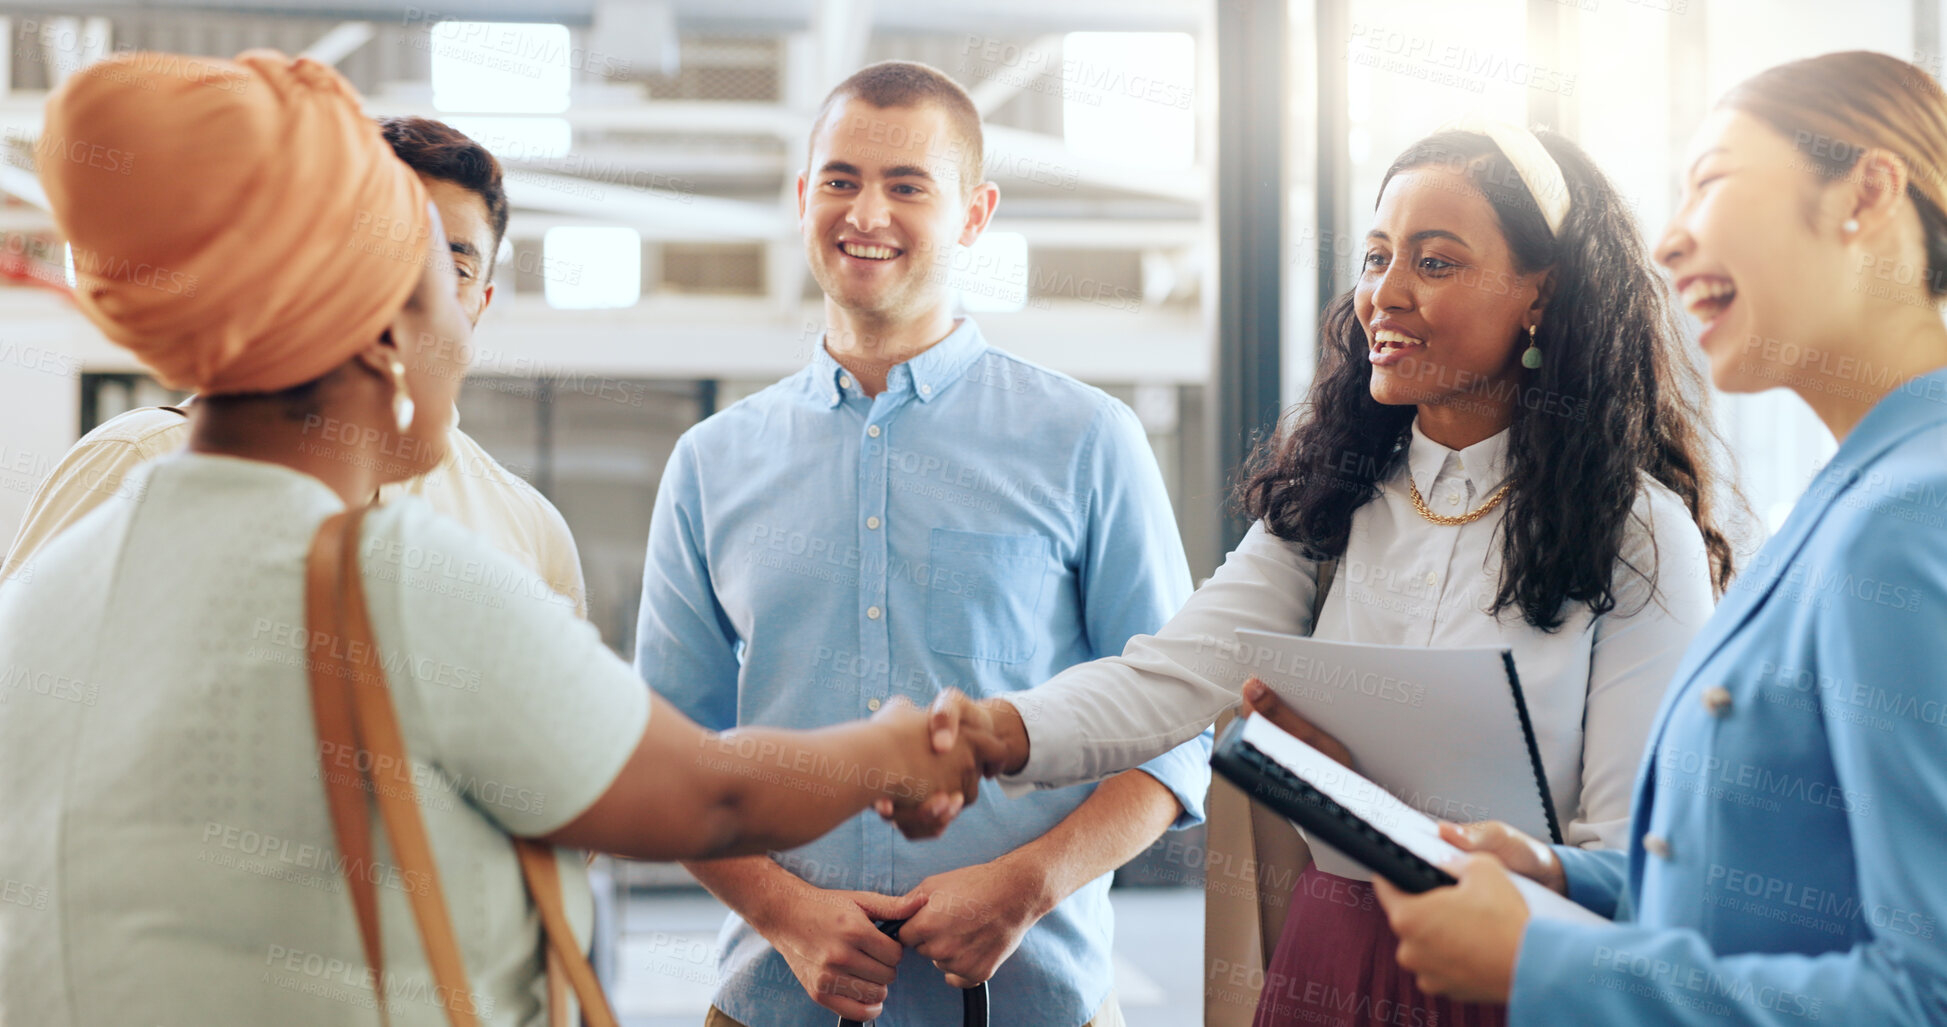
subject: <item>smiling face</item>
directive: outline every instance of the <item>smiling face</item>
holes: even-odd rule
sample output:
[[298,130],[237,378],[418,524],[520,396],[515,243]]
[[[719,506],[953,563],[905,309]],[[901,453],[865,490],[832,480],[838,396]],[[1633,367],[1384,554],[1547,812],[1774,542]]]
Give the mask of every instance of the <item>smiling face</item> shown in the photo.
[[1538,299],[1545,272],[1520,273],[1492,205],[1461,172],[1444,167],[1420,167],[1399,172],[1385,185],[1368,238],[1362,271],[1354,291],[1355,311],[1365,331],[1372,372],[1370,387],[1373,398],[1384,404],[1438,407],[1466,400],[1506,421],[1509,390],[1494,388],[1524,373],[1518,358],[1526,346],[1526,327],[1539,321]]
[[1835,243],[1844,212],[1834,207],[1789,141],[1762,121],[1735,109],[1719,108],[1697,131],[1680,207],[1656,247],[1657,259],[1671,271],[1680,303],[1703,324],[1698,341],[1707,356],[1716,386],[1730,392],[1754,392],[1777,386],[1791,376],[1769,366],[1767,357],[1830,337],[1834,330],[1851,321],[1858,305],[1833,291],[1848,274],[1846,248]]
[[842,309],[879,320],[897,322],[927,317],[950,299],[947,271],[954,246],[973,244],[989,219],[997,193],[990,184],[964,188],[956,158],[958,149],[947,114],[936,105],[879,108],[854,97],[833,109],[811,142],[809,173],[799,178],[800,226],[810,270],[827,297]]

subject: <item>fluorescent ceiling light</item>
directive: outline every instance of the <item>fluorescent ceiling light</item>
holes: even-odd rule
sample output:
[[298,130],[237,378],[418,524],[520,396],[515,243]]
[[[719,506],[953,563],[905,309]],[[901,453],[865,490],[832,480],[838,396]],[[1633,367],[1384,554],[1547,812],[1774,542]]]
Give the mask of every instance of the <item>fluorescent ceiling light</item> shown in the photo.
[[543,241],[542,273],[546,300],[550,306],[563,309],[605,309],[633,307],[641,295],[641,235],[633,228],[564,226],[547,229]]
[[1063,134],[1068,148],[1077,155],[1159,170],[1182,170],[1194,164],[1196,139],[1195,42],[1185,33],[1129,32],[1075,32],[1064,35],[1062,49]]
[[441,21],[431,27],[428,38],[435,108],[441,111],[468,111],[509,113],[557,113],[568,108],[572,53],[568,28],[559,24],[544,24]]

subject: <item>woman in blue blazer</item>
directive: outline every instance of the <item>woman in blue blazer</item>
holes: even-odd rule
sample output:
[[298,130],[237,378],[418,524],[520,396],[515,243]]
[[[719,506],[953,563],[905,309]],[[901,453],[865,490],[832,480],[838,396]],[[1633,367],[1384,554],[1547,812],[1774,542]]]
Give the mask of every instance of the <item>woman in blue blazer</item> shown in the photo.
[[[1665,699],[1636,786],[1628,851],[1551,850],[1495,824],[1445,829],[1471,855],[1455,867],[1460,884],[1416,896],[1380,889],[1405,965],[1429,992],[1509,1001],[1511,1024],[1947,1024],[1947,619],[1947,332],[1939,310],[1947,291],[1947,96],[1926,72],[1883,54],[1837,53],[1770,69],[1732,90],[1701,129],[1681,208],[1656,249],[1688,309],[1703,322],[1700,343],[1721,389],[1752,392],[1782,385],[1800,394],[1842,445],[1694,641]],[[1503,867],[1540,879],[1615,923],[1591,925],[1530,918]]]

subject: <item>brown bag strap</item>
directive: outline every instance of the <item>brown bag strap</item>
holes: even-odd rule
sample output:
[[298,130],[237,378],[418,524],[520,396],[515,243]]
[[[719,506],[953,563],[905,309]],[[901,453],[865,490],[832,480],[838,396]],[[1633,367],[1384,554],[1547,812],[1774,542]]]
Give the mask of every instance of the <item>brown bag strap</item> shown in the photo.
[[378,659],[364,595],[358,557],[359,531],[366,507],[344,515],[340,544],[339,593],[343,645],[338,649],[350,686],[360,745],[371,753],[369,772],[381,817],[400,867],[440,1003],[453,1027],[472,1027],[477,1023],[469,983],[419,807],[410,764],[390,696],[386,672]]
[[[357,735],[349,682],[336,658],[312,656],[308,661],[312,706],[318,739],[319,768],[340,853],[341,870],[354,906],[367,964],[374,972],[380,1021],[388,1023],[383,975],[384,959],[373,873],[373,849],[366,799],[366,764]],[[306,601],[307,647],[311,653],[334,653],[342,648],[341,613],[337,599],[337,574],[343,514],[328,519],[317,535],[307,561]]]
[[514,844],[529,890],[541,917],[549,953],[550,987],[550,1023],[557,1027],[565,1027],[566,1005],[558,980],[564,976],[580,1001],[584,1017],[592,1027],[618,1027],[618,1021],[605,996],[586,956],[581,950],[565,914],[565,903],[553,846],[530,839],[515,839]]
[[[383,984],[383,960],[376,896],[371,877],[371,839],[362,786],[369,781],[410,897],[417,927],[450,1025],[470,1027],[477,1023],[465,968],[419,808],[409,762],[366,607],[357,552],[365,507],[328,517],[316,536],[307,565],[307,627],[327,644],[311,641],[310,677],[326,791],[367,958],[377,983],[381,1022],[388,1023]],[[572,986],[592,1027],[616,1027],[617,1020],[570,928],[553,848],[543,843],[515,838],[513,845],[542,921],[549,988],[548,1014],[551,1027],[569,1027],[564,982]],[[359,778],[330,770],[333,763],[362,768]]]

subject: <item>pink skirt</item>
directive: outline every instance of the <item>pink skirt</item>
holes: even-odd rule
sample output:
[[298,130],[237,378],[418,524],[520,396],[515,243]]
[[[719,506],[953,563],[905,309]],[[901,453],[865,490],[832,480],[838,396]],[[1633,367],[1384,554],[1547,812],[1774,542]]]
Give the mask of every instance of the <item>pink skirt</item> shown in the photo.
[[1327,873],[1309,865],[1295,884],[1282,935],[1268,968],[1253,1027],[1286,1027],[1290,1025],[1326,1025],[1330,1027],[1504,1027],[1504,1005],[1460,1002],[1425,995],[1395,960],[1397,941],[1370,884]]

